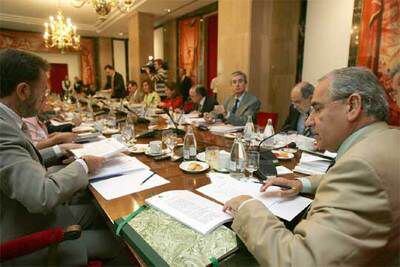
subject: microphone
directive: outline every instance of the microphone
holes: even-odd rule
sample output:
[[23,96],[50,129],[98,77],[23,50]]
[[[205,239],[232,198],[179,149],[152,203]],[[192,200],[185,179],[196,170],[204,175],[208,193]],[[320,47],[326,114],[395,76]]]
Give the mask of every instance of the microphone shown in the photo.
[[[177,125],[169,111],[170,110],[166,110],[166,113],[167,115],[171,120],[174,126],[174,127],[173,131],[178,135],[185,135],[185,131],[181,129],[179,129]],[[183,112],[179,118],[180,121],[180,117],[181,119]]]
[[275,165],[279,163],[279,162],[274,154],[269,149],[265,150],[261,150],[261,145],[266,141],[272,138],[277,135],[285,132],[289,130],[289,125],[285,126],[281,130],[274,134],[265,138],[260,142],[258,146],[258,150],[260,151],[260,155],[259,168],[257,172],[258,176],[263,180],[265,180],[270,176],[275,176],[277,175],[277,171]]

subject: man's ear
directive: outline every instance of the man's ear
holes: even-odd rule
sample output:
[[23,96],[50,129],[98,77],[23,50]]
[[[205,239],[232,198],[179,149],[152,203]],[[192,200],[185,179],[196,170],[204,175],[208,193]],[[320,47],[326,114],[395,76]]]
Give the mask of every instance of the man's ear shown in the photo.
[[347,100],[347,107],[346,105],[347,111],[346,109],[347,115],[347,120],[351,122],[356,120],[361,114],[363,112],[362,107],[362,99],[361,95],[357,94],[353,94],[349,96]]
[[16,94],[18,98],[20,101],[24,101],[28,99],[30,97],[31,93],[31,87],[28,83],[24,82],[20,82],[22,83],[17,84],[16,89]]

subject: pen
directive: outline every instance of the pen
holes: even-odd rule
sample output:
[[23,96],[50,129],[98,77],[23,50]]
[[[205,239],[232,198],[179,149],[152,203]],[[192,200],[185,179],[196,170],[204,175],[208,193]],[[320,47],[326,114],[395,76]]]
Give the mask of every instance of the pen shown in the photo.
[[122,173],[118,173],[116,174],[108,175],[92,178],[88,180],[91,182],[91,183],[100,181],[116,177],[122,176],[124,174]]
[[150,179],[151,177],[155,175],[154,171],[151,175],[150,175],[139,184],[141,185],[143,184]]
[[[283,190],[287,190],[292,189],[292,187],[285,185],[281,185],[273,184],[273,186],[275,186],[279,187]],[[255,183],[264,184],[264,182],[260,181],[252,181]]]

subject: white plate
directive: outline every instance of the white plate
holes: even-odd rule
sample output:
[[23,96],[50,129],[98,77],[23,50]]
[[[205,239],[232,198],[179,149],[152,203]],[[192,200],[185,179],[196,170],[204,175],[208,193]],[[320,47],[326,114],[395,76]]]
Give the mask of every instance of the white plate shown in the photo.
[[155,153],[150,153],[150,149],[149,147],[144,151],[145,155],[154,157],[156,156],[160,156],[166,154],[170,152],[169,149],[163,149],[161,153],[153,154]]
[[96,130],[92,127],[88,126],[77,126],[79,127],[74,127],[72,130],[72,132],[77,133],[90,132]]
[[271,150],[271,152],[275,155],[277,159],[286,160],[294,158],[294,154],[292,153],[285,152],[280,150]]
[[187,172],[194,173],[198,173],[206,170],[210,167],[209,166],[207,163],[198,161],[183,161],[179,166],[179,168]]
[[119,133],[119,129],[115,129],[107,128],[108,129],[104,129],[102,132],[102,134],[109,135]]
[[149,145],[147,144],[135,144],[135,145],[129,148],[129,152],[137,154],[144,153],[149,147]]
[[198,153],[196,156],[196,158],[200,161],[205,162],[206,161],[205,158],[205,152],[200,152],[202,153]]
[[231,139],[235,139],[237,135],[234,133],[227,133],[223,135],[225,136],[224,137]]
[[282,149],[281,150],[288,153],[296,153],[297,151],[297,149],[293,148],[284,148]]

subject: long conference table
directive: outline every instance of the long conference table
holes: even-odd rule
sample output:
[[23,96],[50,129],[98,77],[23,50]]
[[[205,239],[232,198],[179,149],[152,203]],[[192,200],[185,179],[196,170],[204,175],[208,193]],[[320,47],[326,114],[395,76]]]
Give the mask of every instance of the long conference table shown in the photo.
[[[179,167],[180,162],[175,162],[168,159],[160,161],[156,161],[152,158],[143,154],[134,154],[136,158],[149,166],[152,171],[170,181],[170,183],[144,191],[128,195],[112,200],[105,200],[91,185],[89,188],[103,214],[108,217],[111,223],[117,219],[127,215],[138,209],[144,202],[146,198],[153,196],[165,191],[181,189],[189,190],[193,191],[197,188],[211,183],[205,172],[197,174],[185,173]],[[196,137],[198,150],[202,150],[209,146],[217,146],[229,152],[232,145],[233,140],[220,135],[215,134],[209,131],[205,131],[194,128],[194,132]],[[283,161],[279,163],[289,169],[293,169],[299,159],[299,151],[293,159]],[[139,138],[136,143],[147,143],[153,140],[161,140],[161,135],[150,138]],[[129,249],[141,265],[146,266],[144,261],[133,248],[128,245]],[[147,130],[147,124],[137,124],[135,127],[136,135],[141,132]],[[165,128],[165,122],[161,117],[157,123],[157,127],[161,129]],[[289,174],[284,177],[293,177],[298,176],[295,174]],[[195,192],[205,197],[208,197],[199,192]]]

